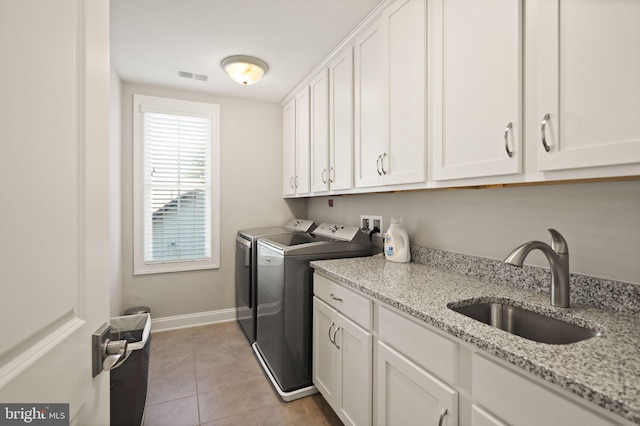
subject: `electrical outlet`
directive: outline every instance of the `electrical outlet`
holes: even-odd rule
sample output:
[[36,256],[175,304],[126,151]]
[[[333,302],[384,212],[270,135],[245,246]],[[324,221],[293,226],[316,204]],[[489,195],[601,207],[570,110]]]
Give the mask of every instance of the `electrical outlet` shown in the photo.
[[383,231],[383,217],[375,215],[360,215],[360,228],[366,232],[370,232],[377,228],[381,234]]

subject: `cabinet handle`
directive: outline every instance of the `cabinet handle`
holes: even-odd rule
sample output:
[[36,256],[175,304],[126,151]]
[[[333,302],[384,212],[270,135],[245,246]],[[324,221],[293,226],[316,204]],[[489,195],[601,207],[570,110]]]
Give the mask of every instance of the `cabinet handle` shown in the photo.
[[442,426],[444,418],[445,417],[447,413],[447,409],[445,408],[444,408],[441,413],[439,419],[438,426]]
[[344,300],[341,298],[335,297],[333,293],[330,294],[331,299],[337,301],[341,302]]
[[550,152],[550,148],[546,140],[546,129],[547,121],[550,120],[550,114],[548,113],[546,114],[545,114],[541,123],[541,140],[544,148],[546,152]]
[[382,156],[380,154],[377,159],[376,166],[378,175],[381,176],[382,176],[382,174],[380,170],[380,165]]
[[323,183],[326,184],[327,182],[325,175],[327,171],[326,169],[327,168],[323,169],[321,177]]
[[294,189],[294,185],[293,183],[294,177],[293,175],[290,179],[290,186],[293,190]]
[[[331,343],[335,345],[335,340],[332,340],[331,335],[331,330],[335,324],[336,323],[332,322],[328,330],[328,336]],[[334,336],[335,338],[335,333]]]
[[384,168],[384,159],[387,155],[386,151],[382,156],[380,161],[382,172],[382,174],[386,175],[387,173]]
[[338,349],[340,349],[340,346],[337,344],[336,337],[338,331],[342,329],[341,328],[339,325],[334,332],[333,337],[333,342],[334,346]]
[[509,122],[504,131],[504,135],[505,147],[507,153],[510,158],[513,156],[513,153],[509,148],[508,138],[509,134],[512,129],[512,122]]
[[330,183],[334,183],[335,179],[335,171],[334,167],[330,167],[329,178]]

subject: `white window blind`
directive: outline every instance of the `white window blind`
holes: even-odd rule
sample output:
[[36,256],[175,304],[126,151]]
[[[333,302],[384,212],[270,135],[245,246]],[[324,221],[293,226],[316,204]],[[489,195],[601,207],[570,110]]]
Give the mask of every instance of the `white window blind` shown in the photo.
[[211,218],[210,188],[211,184],[210,161],[211,119],[205,118],[147,112],[144,114],[145,132],[145,214],[144,259],[145,263],[163,263],[179,261],[193,261],[210,260]]
[[134,235],[134,273],[139,274],[213,268],[218,267],[219,257],[219,174],[217,121],[218,113],[217,105],[135,95],[134,99],[135,117],[135,146]]

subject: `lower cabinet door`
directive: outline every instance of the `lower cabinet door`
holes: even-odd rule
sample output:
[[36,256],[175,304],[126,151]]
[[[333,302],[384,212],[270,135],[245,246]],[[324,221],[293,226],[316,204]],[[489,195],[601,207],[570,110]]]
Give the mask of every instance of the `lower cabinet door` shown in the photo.
[[423,369],[383,342],[378,342],[377,377],[377,425],[428,425],[453,426],[458,424],[458,392]]
[[313,297],[313,353],[312,368],[313,382],[326,400],[333,407],[339,399],[340,383],[340,365],[339,354],[335,349],[333,341],[333,335],[336,329],[337,312],[329,306],[316,297]]
[[373,397],[372,388],[373,365],[372,358],[372,334],[339,313],[337,322],[338,326],[335,341],[335,346],[341,360],[341,388],[339,405],[336,409],[340,418],[345,424],[366,426],[372,424],[372,401]]
[[[502,361],[493,360],[481,353],[477,352],[473,354],[472,385],[474,403],[483,407],[506,423],[512,426],[564,426],[569,425],[592,426],[610,426],[624,424],[612,419],[604,417],[599,413],[589,407],[574,401],[548,387],[537,382],[524,373],[516,370],[509,366],[502,365]],[[512,391],[517,388],[517,392]]]
[[474,404],[472,406],[472,426],[507,426],[506,424],[497,419],[487,412],[481,408]]

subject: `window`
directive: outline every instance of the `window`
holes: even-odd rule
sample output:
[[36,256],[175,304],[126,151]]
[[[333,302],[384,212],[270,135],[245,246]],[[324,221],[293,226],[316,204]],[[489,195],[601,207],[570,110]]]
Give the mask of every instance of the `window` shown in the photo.
[[144,274],[218,268],[219,262],[219,105],[139,95],[134,96],[134,274]]

